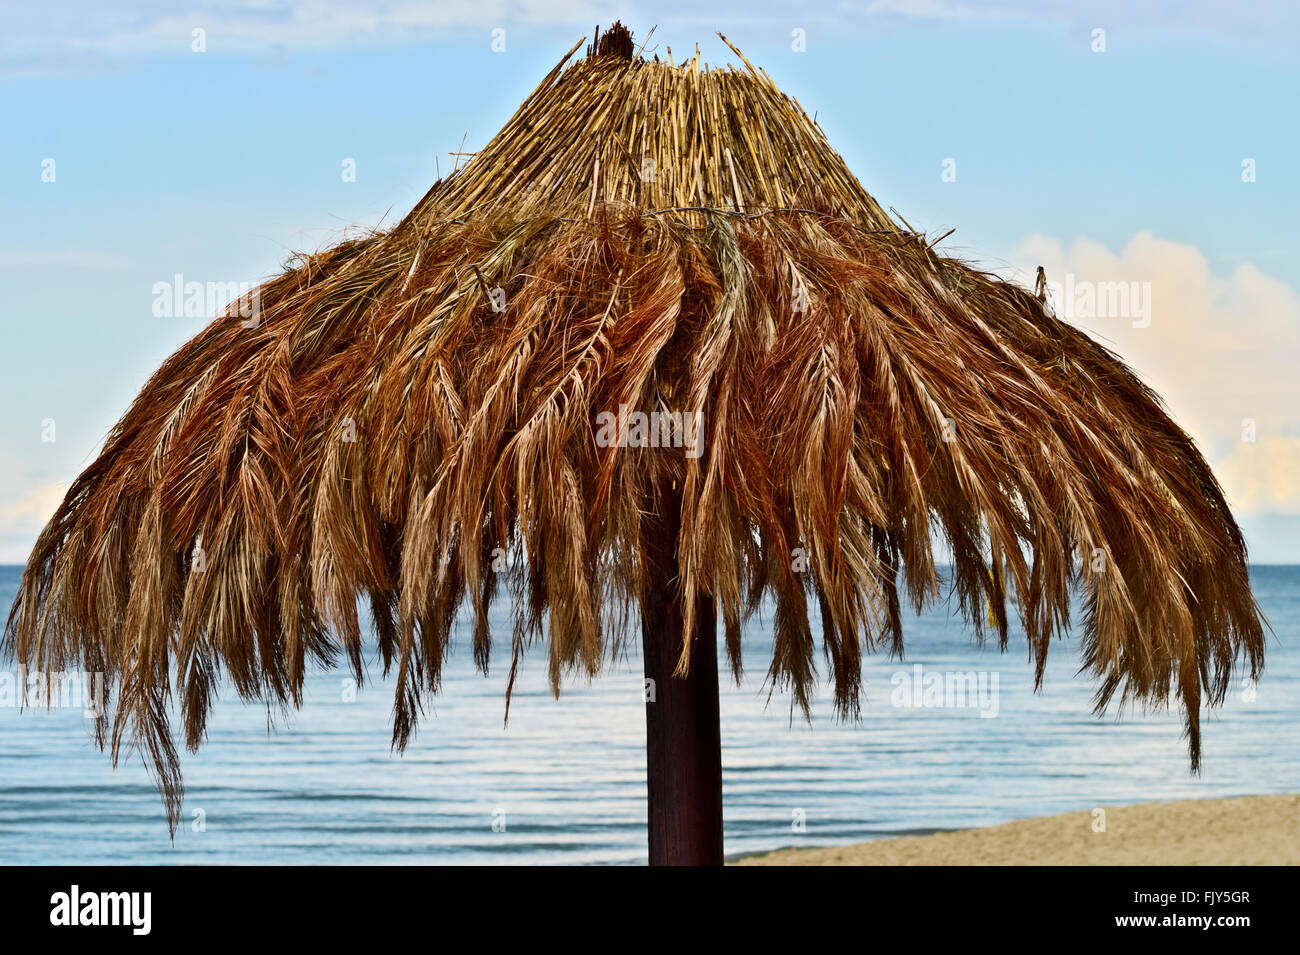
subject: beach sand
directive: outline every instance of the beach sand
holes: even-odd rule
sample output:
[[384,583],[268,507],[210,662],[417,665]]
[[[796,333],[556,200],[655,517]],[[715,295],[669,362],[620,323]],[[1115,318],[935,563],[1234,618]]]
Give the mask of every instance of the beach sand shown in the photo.
[[1021,820],[986,828],[953,831],[924,836],[889,838],[853,845],[811,849],[787,849],[737,860],[743,865],[1300,865],[1300,794],[1147,803],[1124,807],[1105,807],[1105,832],[1095,832],[1092,810]]

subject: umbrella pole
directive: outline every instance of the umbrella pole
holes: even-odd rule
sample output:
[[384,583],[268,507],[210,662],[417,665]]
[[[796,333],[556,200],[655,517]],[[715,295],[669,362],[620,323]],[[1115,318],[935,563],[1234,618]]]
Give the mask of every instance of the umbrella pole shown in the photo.
[[683,641],[682,607],[677,585],[677,544],[680,525],[680,494],[670,489],[660,497],[661,512],[650,516],[646,524],[647,598],[642,628],[644,667],[646,699],[649,862],[653,865],[721,865],[723,860],[722,785],[716,623],[713,599],[698,594],[688,676],[673,676]]

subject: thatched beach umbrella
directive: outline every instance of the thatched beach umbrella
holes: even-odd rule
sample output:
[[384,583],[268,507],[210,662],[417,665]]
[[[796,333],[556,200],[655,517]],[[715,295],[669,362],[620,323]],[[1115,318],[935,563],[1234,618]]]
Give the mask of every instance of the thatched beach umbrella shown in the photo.
[[554,687],[569,673],[596,674],[639,622],[648,687],[650,861],[719,863],[722,827],[715,623],[720,616],[732,672],[741,674],[741,624],[765,597],[776,603],[768,680],[808,708],[820,641],[840,714],[857,714],[864,651],[902,651],[901,593],[919,608],[939,590],[931,530],[948,541],[953,590],[977,632],[990,620],[1004,649],[1013,601],[1040,680],[1051,639],[1067,625],[1072,586],[1084,589],[1083,661],[1100,680],[1098,700],[1182,701],[1193,767],[1199,762],[1199,710],[1222,699],[1235,665],[1262,668],[1263,628],[1249,587],[1244,542],[1205,460],[1120,359],[1049,312],[1042,297],[946,257],[883,210],[853,176],[814,122],[761,71],[644,60],[617,24],[566,69],[576,45],[484,149],[426,195],[398,226],[306,257],[260,289],[253,319],[231,311],[184,346],[153,376],[40,536],[5,631],[5,648],[32,668],[102,670],[117,699],[99,730],[114,756],[138,745],[155,767],[174,824],[182,788],[169,717],[174,692],[187,746],[199,747],[219,679],[227,678],[243,698],[299,705],[306,666],[341,655],[363,676],[360,595],[367,597],[384,666],[396,670],[395,745],[407,744],[426,694],[437,692],[459,607],[469,605],[474,659],[486,672],[493,647],[487,608],[503,584],[513,596],[512,669],[530,644],[545,643]]

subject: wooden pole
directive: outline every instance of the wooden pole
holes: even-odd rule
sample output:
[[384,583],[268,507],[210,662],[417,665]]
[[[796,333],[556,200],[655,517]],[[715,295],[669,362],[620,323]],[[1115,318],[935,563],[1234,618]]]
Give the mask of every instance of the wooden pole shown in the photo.
[[689,675],[673,676],[682,645],[683,625],[681,600],[678,588],[676,547],[680,528],[680,494],[668,487],[660,499],[662,512],[649,518],[646,541],[648,581],[647,607],[642,632],[646,696],[649,861],[651,865],[723,865],[722,777],[715,608],[712,598],[697,596]]

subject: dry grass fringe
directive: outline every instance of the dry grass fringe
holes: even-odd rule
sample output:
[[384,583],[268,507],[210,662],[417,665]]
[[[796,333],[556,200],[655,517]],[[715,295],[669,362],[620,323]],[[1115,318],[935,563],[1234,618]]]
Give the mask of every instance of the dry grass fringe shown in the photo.
[[[2,649],[35,669],[102,671],[117,700],[97,729],[115,759],[136,745],[155,769],[174,826],[183,790],[168,714],[174,692],[188,748],[199,747],[220,678],[246,699],[296,707],[309,661],[332,664],[338,654],[363,679],[359,595],[367,595],[385,671],[395,667],[394,745],[407,744],[427,694],[437,692],[458,609],[469,602],[475,662],[486,672],[492,651],[487,607],[503,584],[513,600],[512,656],[544,640],[554,687],[569,673],[595,674],[624,639],[643,595],[643,527],[663,478],[682,488],[679,584],[689,619],[701,594],[719,606],[734,674],[741,674],[739,628],[766,595],[775,600],[775,644],[767,679],[806,708],[818,673],[809,601],[821,616],[821,645],[841,715],[857,714],[864,651],[902,652],[901,590],[918,610],[939,590],[931,531],[948,541],[954,590],[977,633],[989,615],[1004,650],[1014,605],[1040,681],[1051,640],[1068,624],[1071,586],[1084,589],[1084,666],[1099,678],[1098,710],[1116,697],[1158,704],[1181,698],[1193,767],[1200,762],[1199,710],[1222,700],[1237,662],[1257,677],[1263,664],[1264,628],[1249,586],[1244,542],[1205,460],[1152,393],[1114,354],[1050,314],[1030,292],[942,255],[888,217],[852,175],[816,125],[762,73],[638,60],[621,36],[604,35],[594,56],[554,69],[486,148],[430,192],[397,227],[303,257],[260,290],[261,324],[245,329],[238,313],[219,318],[171,357],[149,381],[38,539],[9,618]],[[596,446],[594,417],[621,407],[702,412],[705,453]],[[508,307],[496,313],[484,288],[503,287]],[[793,570],[793,549],[806,551],[808,572]],[[1095,547],[1105,555],[1105,572],[1090,569]],[[520,574],[497,572],[502,551]]]

